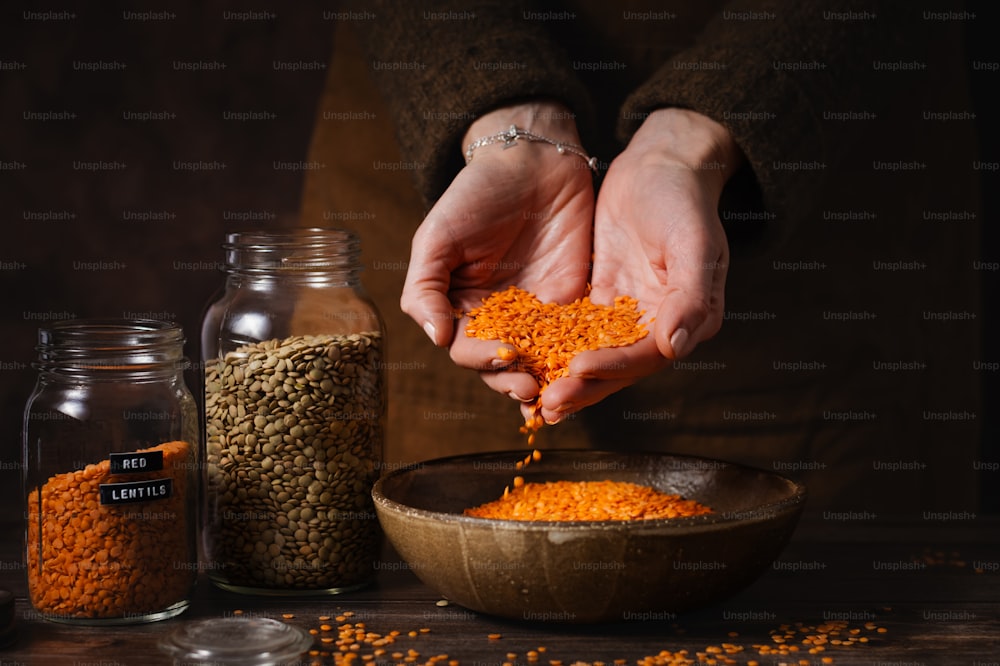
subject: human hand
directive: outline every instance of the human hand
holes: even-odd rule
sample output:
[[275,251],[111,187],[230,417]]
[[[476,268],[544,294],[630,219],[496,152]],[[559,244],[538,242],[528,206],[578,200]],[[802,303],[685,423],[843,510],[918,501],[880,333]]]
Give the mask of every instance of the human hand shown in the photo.
[[[538,383],[527,373],[510,371],[496,372],[505,364],[496,356],[499,343],[465,337],[466,318],[455,323],[454,310],[467,311],[481,304],[483,297],[514,284],[547,301],[569,302],[584,294],[589,274],[594,196],[591,173],[585,162],[576,155],[561,154],[551,145],[521,140],[506,150],[502,143],[477,147],[472,158],[433,207],[414,235],[408,270],[401,297],[402,309],[421,326],[436,346],[449,346],[452,359],[459,365],[480,370],[484,381],[492,388],[526,403],[538,397]],[[502,108],[480,117],[471,125],[463,140],[463,148],[477,139],[514,125],[556,140],[580,144],[573,116],[560,104],[541,102]]]
[[729,257],[727,242],[717,210],[723,186],[738,167],[743,157],[725,128],[706,117],[688,110],[669,108],[651,112],[623,152],[611,163],[598,197],[595,211],[594,254],[591,300],[609,305],[620,293],[637,298],[651,335],[628,347],[582,352],[571,361],[569,376],[556,380],[542,393],[541,414],[550,424],[651,374],[691,352],[697,344],[713,336],[721,326],[724,304],[724,289]]

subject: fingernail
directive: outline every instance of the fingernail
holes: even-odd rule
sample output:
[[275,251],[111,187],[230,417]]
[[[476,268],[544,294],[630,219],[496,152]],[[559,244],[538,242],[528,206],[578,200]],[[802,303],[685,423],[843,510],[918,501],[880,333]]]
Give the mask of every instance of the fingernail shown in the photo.
[[523,403],[528,403],[531,399],[522,397],[512,391],[511,391],[506,394],[513,399]]
[[492,369],[500,369],[508,367],[511,363],[511,361],[498,358],[493,358],[490,362]]
[[686,329],[682,328],[677,328],[670,338],[670,343],[675,359],[683,356],[686,352],[686,347],[688,339],[688,333]]
[[568,403],[567,403],[556,408],[554,417],[545,417],[544,420],[547,425],[556,425],[569,415],[569,411],[572,406]]
[[432,322],[428,321],[423,325],[423,329],[426,334],[435,345],[437,344],[436,339],[436,329]]

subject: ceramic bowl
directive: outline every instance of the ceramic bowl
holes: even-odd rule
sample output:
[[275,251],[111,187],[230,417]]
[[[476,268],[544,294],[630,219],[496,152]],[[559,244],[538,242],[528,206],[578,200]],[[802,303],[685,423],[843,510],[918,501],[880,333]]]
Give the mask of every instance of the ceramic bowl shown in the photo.
[[[745,587],[769,567],[790,539],[802,510],[806,495],[804,486],[774,473],[717,460],[657,453],[545,450],[542,459],[517,472],[514,465],[526,455],[522,450],[440,458],[388,473],[373,486],[375,508],[388,540],[416,575],[444,598],[474,611],[516,620],[584,623],[663,618],[718,602]],[[463,510],[498,498],[516,473],[524,476],[526,482],[565,480],[608,480],[635,482],[698,501],[713,508],[713,514],[686,518],[633,521],[531,522],[475,518],[463,515]]]

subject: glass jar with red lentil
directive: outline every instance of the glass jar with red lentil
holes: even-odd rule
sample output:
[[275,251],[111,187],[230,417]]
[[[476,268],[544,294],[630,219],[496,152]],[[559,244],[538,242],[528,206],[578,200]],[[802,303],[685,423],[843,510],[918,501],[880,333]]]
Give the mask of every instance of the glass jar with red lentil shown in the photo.
[[71,320],[56,322],[38,332],[37,383],[24,411],[22,476],[26,501],[26,562],[29,598],[35,610],[45,619],[81,624],[132,624],[174,617],[187,608],[197,573],[197,519],[199,423],[197,406],[183,379],[183,331],[174,323],[150,320]]

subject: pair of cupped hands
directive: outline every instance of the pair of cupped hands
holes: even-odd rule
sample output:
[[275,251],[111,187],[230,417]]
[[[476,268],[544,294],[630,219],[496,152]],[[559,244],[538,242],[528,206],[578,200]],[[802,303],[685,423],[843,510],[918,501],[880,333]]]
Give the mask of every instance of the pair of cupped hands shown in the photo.
[[[713,336],[721,326],[729,252],[717,208],[723,188],[742,160],[738,149],[725,127],[694,111],[665,107],[649,114],[621,153],[611,163],[596,196],[591,171],[584,159],[546,143],[521,140],[508,148],[502,142],[480,146],[426,216],[413,237],[409,267],[401,297],[401,308],[421,326],[436,346],[447,347],[455,364],[479,371],[486,385],[519,401],[526,418],[538,408],[547,423],[555,423],[689,354],[699,343]],[[482,299],[515,284],[546,302],[568,303],[588,293],[594,303],[610,305],[618,294],[637,298],[651,334],[630,346],[581,352],[569,364],[569,375],[553,381],[543,392],[531,374],[506,369],[498,354],[498,343],[465,336],[466,318],[455,319],[456,310],[466,312],[482,304]],[[559,142],[581,144],[572,114],[558,103],[538,102],[504,107],[479,117],[466,131],[462,147],[514,125]]]

